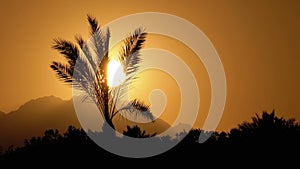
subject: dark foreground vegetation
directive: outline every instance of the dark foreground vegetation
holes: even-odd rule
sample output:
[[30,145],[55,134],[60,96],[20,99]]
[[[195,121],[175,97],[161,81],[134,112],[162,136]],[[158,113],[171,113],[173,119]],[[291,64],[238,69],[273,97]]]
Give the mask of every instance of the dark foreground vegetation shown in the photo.
[[[243,164],[242,168],[252,164],[267,164],[280,165],[284,166],[297,164],[300,158],[300,125],[292,119],[286,119],[277,117],[274,112],[270,113],[263,112],[261,116],[257,115],[253,117],[251,122],[244,122],[228,132],[213,132],[212,136],[204,143],[198,144],[199,133],[203,132],[199,129],[193,129],[188,134],[180,143],[170,150],[162,154],[153,157],[141,159],[132,159],[118,156],[106,151],[94,143],[86,134],[83,130],[69,126],[67,132],[61,134],[58,130],[52,129],[45,131],[43,137],[35,137],[24,140],[24,146],[16,148],[11,147],[6,150],[1,150],[0,164],[27,164],[41,162],[44,164],[65,164],[69,165],[86,164],[96,164],[101,165],[107,163],[111,166],[118,165],[135,165],[135,161],[141,161],[145,165],[154,166],[158,163],[165,162],[165,164],[185,163],[197,166],[208,165],[212,166],[221,164],[224,165]],[[124,133],[129,136],[134,137],[149,137],[152,135],[147,135],[136,126],[134,127],[128,127]],[[173,141],[166,137],[164,141]],[[178,138],[182,135],[179,132]]]

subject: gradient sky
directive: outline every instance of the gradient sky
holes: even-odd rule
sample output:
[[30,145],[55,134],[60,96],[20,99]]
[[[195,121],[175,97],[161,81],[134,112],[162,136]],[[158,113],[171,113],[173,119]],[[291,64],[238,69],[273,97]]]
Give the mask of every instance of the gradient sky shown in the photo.
[[[275,109],[278,115],[288,118],[293,117],[300,119],[299,103],[300,97],[300,41],[300,1],[275,1],[246,0],[242,1],[235,0],[221,1],[200,1],[196,0],[182,1],[154,1],[148,2],[134,1],[74,1],[15,1],[1,0],[0,5],[0,33],[1,41],[0,74],[1,78],[0,93],[0,111],[9,112],[16,109],[30,99],[41,97],[47,95],[54,95],[68,100],[72,97],[71,89],[61,83],[49,67],[51,61],[63,58],[51,48],[53,38],[59,37],[70,40],[74,40],[74,35],[80,34],[88,38],[88,25],[86,19],[86,14],[93,14],[103,25],[122,16],[139,12],[164,12],[179,16],[191,22],[206,34],[214,45],[224,66],[227,82],[227,101],[223,116],[218,128],[220,130],[227,130],[244,121],[249,121],[254,114]],[[158,46],[168,50],[174,50],[178,45],[170,39],[164,41],[163,37]],[[207,93],[209,83],[204,80],[208,77],[200,71],[196,76],[198,82],[202,81],[203,87],[202,91]],[[182,57],[189,57],[193,54],[185,49],[172,51]],[[150,36],[146,44],[150,47],[157,45],[154,36]],[[205,112],[209,104],[208,93],[201,111]],[[204,114],[197,120],[196,127],[200,127],[204,117]],[[175,99],[169,102],[174,105],[179,101]],[[174,116],[164,117],[170,120]],[[162,73],[161,77],[169,78]],[[193,62],[191,69],[196,66]],[[152,76],[148,74],[144,78]],[[148,93],[146,88],[143,92]]]

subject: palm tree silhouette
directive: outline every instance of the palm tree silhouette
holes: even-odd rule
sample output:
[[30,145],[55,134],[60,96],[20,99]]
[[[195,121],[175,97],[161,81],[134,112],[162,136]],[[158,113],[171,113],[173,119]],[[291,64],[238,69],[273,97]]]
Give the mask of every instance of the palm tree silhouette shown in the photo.
[[109,57],[109,46],[110,32],[108,28],[104,31],[100,29],[98,22],[95,17],[88,15],[87,17],[90,27],[90,33],[91,37],[87,42],[80,36],[75,36],[77,44],[75,44],[69,41],[61,39],[54,39],[54,44],[52,47],[57,50],[66,58],[67,62],[66,64],[54,61],[52,63],[50,67],[55,71],[59,79],[60,79],[67,84],[69,84],[86,93],[86,95],[82,101],[91,101],[96,104],[100,112],[106,123],[114,129],[113,118],[118,114],[139,114],[153,121],[153,115],[149,110],[149,106],[137,99],[128,102],[123,104],[122,107],[117,106],[118,101],[127,94],[129,85],[133,79],[135,81],[135,75],[141,60],[139,51],[143,46],[147,33],[141,28],[137,28],[133,33],[123,40],[123,44],[117,58],[123,67],[123,71],[126,77],[124,82],[117,86],[113,87],[108,85],[107,74],[107,67],[111,57]]

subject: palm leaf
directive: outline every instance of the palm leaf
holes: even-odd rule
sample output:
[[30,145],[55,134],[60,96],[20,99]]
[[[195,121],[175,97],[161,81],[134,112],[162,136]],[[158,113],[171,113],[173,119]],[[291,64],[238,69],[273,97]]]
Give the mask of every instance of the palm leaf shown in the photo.
[[154,117],[149,108],[149,105],[146,104],[141,101],[137,100],[139,99],[134,99],[128,103],[120,109],[116,111],[115,112],[112,116],[113,118],[116,114],[120,113],[125,116],[127,116],[128,115],[138,117],[136,116],[141,116],[145,118],[154,122]]
[[123,45],[120,53],[119,54],[119,59],[121,62],[124,68],[124,71],[127,76],[130,77],[132,73],[133,73],[137,70],[139,66],[138,65],[141,60],[139,51],[143,46],[147,33],[146,34],[142,28],[139,28],[134,31],[134,34],[133,34],[129,36],[123,41]]
[[132,88],[130,84],[137,78],[135,75],[139,66],[140,65],[138,65],[141,60],[140,55],[140,50],[143,46],[147,33],[144,32],[144,29],[140,28],[139,28],[135,30],[133,34],[128,36],[123,42],[123,45],[118,58],[121,63],[123,67],[124,72],[126,76],[126,78],[124,82],[117,87],[116,87],[111,90],[115,90],[118,92],[111,92],[114,93],[118,93],[118,95],[114,95],[113,97],[121,98],[127,95],[128,91]]
[[96,18],[91,15],[87,15],[87,18],[90,25],[90,31],[91,35],[100,30],[100,27],[97,20],[96,19]]
[[54,43],[52,47],[53,48],[57,50],[62,54],[64,55],[71,67],[73,67],[76,63],[76,61],[78,57],[78,50],[76,46],[71,42],[66,40],[60,39],[54,39]]
[[91,47],[95,53],[97,57],[96,64],[99,64],[105,56],[108,57],[108,48],[109,44],[110,32],[108,28],[106,31],[107,32],[102,32],[102,31],[98,22],[95,17],[93,17],[90,15],[88,15],[88,19],[90,26],[90,33],[92,37],[91,40]]
[[66,83],[68,84],[72,83],[72,77],[73,71],[74,70],[70,69],[70,66],[65,64],[60,63],[53,61],[51,65],[50,66],[57,74],[58,78],[62,80]]

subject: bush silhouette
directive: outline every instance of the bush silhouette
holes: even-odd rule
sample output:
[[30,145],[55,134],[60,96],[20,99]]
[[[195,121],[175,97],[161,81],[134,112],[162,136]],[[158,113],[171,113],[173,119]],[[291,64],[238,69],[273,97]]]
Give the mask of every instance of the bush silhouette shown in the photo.
[[[175,159],[199,159],[206,160],[220,158],[229,158],[237,160],[246,160],[261,159],[260,162],[269,163],[263,159],[268,158],[277,159],[279,156],[282,163],[284,159],[290,160],[297,157],[291,152],[296,152],[300,150],[299,141],[300,143],[300,125],[293,119],[288,119],[280,118],[275,115],[275,110],[270,113],[263,112],[261,116],[256,114],[253,118],[251,122],[244,122],[228,132],[221,132],[205,131],[198,129],[192,129],[181,142],[172,149],[160,155],[149,158],[148,161],[160,159],[173,161]],[[24,141],[24,146],[16,148],[11,147],[0,156],[0,162],[10,162],[18,160],[47,160],[51,159],[60,160],[67,158],[74,160],[85,161],[95,160],[96,161],[107,159],[119,159],[130,161],[130,159],[125,158],[115,155],[104,150],[94,143],[87,135],[84,130],[69,126],[65,133],[60,134],[58,130],[52,129],[46,130],[43,136],[39,137],[33,137]],[[147,134],[137,126],[127,126],[127,131],[124,131],[124,135],[139,138],[144,138],[153,136],[156,134]],[[213,132],[211,137],[203,144],[198,144],[198,139],[201,132],[209,133]],[[165,137],[160,139],[166,143],[174,141],[174,138],[169,137]],[[175,139],[179,139],[183,133],[178,133]]]
[[257,113],[255,117],[252,117],[252,122],[245,122],[241,124],[236,128],[232,129],[229,134],[230,140],[235,143],[249,144],[262,145],[273,145],[294,144],[300,141],[300,130],[299,123],[296,123],[295,119],[290,119],[286,120],[282,117],[280,118],[275,115],[274,109],[270,114],[266,112],[263,112],[261,118]]
[[132,126],[134,127],[127,126],[127,131],[123,131],[123,134],[130,137],[139,138],[144,138],[153,137],[157,134],[156,133],[152,134],[146,134],[146,131],[145,130],[141,131],[140,127],[139,127],[136,125]]

